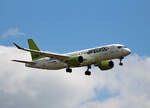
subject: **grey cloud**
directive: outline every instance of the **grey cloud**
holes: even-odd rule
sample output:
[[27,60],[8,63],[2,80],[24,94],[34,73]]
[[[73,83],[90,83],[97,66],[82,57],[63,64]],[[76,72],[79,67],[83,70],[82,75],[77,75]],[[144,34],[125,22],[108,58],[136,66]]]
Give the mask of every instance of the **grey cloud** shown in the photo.
[[[10,61],[12,59],[23,59],[30,60],[30,54],[22,51],[18,51],[15,47],[10,47],[0,46],[0,57],[2,57],[0,61],[0,107],[3,108],[27,108],[25,107],[32,108],[67,108],[90,108],[92,107],[97,108],[101,107],[102,108],[109,108],[107,107],[116,108],[149,108],[150,106],[150,86],[149,88],[150,80],[149,72],[150,68],[150,58],[148,57],[143,58],[136,55],[131,56],[124,60],[124,67],[118,67],[118,61],[114,61],[116,65],[114,69],[105,72],[101,72],[98,68],[94,68],[91,70],[93,75],[89,77],[84,75],[85,68],[73,69],[73,74],[66,73],[65,70],[54,71],[46,70],[42,70],[27,68],[22,64],[15,63]],[[110,92],[110,93],[114,93],[119,92],[119,95],[106,99],[102,101],[98,100],[92,101],[87,101],[96,97],[95,88],[100,91],[106,87]]]
[[97,85],[97,88],[101,89],[104,88],[104,87],[110,89],[112,93],[116,91],[119,91],[120,94],[121,95],[112,97],[102,102],[100,101],[89,102],[81,106],[80,108],[88,108],[92,107],[97,108],[101,107],[102,108],[109,108],[107,107],[116,108],[142,108],[149,108],[150,106],[150,85],[149,87],[150,81],[149,71],[150,69],[150,61],[149,57],[140,57],[137,55],[133,55],[124,60],[124,67],[119,68],[118,64],[115,68],[108,72],[104,73],[98,73],[98,71],[96,68],[95,72],[97,72],[99,77],[100,78],[96,77],[97,83],[101,83],[102,84],[101,86]]

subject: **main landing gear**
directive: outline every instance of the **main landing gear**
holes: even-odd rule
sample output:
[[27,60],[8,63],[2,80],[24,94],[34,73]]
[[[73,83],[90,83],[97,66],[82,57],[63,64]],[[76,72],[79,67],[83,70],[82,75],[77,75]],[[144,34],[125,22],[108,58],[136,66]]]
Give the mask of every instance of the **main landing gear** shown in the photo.
[[121,56],[119,65],[122,66],[123,66],[122,59],[123,61],[124,57],[122,57]]
[[67,69],[66,67],[66,72],[71,73],[72,73],[72,69],[68,67]]
[[85,76],[86,75],[90,76],[91,74],[92,73],[88,70],[91,69],[91,66],[88,66],[88,68],[85,72]]
[[[85,75],[86,75],[90,76],[91,74],[92,73],[88,70],[91,69],[91,66],[88,66],[87,70],[85,71]],[[68,67],[67,69],[66,67],[66,72],[71,73],[72,73],[72,69]]]

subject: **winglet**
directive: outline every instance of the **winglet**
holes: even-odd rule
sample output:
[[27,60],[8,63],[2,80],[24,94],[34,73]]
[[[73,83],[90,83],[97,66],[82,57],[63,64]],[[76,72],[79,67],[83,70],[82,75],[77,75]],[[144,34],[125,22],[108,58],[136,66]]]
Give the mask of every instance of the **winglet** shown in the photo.
[[23,49],[21,47],[14,42],[12,43],[19,49]]

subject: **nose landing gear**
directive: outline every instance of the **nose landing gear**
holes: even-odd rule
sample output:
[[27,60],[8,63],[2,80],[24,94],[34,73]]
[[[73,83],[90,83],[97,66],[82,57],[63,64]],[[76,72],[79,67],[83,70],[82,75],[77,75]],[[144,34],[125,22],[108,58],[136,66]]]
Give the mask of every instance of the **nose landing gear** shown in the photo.
[[122,59],[123,61],[124,57],[122,57],[121,56],[119,65],[122,66],[123,66]]

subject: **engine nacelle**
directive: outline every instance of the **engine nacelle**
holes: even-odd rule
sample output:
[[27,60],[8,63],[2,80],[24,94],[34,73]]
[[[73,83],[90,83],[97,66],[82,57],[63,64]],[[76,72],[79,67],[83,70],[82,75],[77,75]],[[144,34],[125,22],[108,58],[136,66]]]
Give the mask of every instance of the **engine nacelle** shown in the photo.
[[81,56],[74,56],[70,58],[67,62],[68,65],[71,66],[79,66],[83,61],[83,57]]
[[112,61],[101,61],[98,65],[98,67],[102,70],[108,70],[113,68],[114,66],[114,62]]

